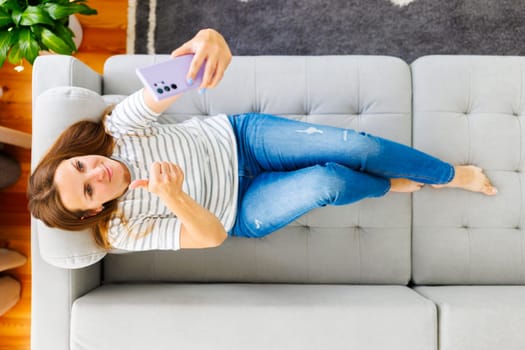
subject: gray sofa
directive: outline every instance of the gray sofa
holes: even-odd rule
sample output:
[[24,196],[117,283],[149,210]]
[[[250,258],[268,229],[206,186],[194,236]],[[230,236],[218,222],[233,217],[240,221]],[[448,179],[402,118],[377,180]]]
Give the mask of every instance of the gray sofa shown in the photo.
[[[255,111],[362,130],[414,146],[456,164],[475,164],[483,167],[500,191],[496,197],[449,189],[437,190],[427,187],[415,194],[393,194],[343,207],[328,207],[313,211],[277,233],[260,240],[232,238],[216,249],[132,253],[99,251],[87,232],[72,233],[48,228],[36,220],[32,221],[33,273],[32,350],[100,349],[339,349],[452,350],[525,349],[525,236],[522,225],[525,218],[524,178],[525,150],[525,57],[424,56],[410,65],[394,57],[358,56],[327,56],[323,57],[235,57],[220,86],[204,95],[188,93],[163,116],[161,122],[176,122],[188,117]],[[71,56],[39,56],[33,68],[33,168],[58,133],[77,119],[97,117],[108,103],[114,103],[141,87],[133,69],[168,58],[164,56],[115,56],[107,61],[102,77]]]

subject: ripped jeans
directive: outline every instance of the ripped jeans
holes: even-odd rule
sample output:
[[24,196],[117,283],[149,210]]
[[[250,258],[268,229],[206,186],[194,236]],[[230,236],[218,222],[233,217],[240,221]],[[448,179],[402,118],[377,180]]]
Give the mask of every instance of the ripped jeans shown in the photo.
[[450,182],[455,174],[453,166],[420,151],[398,143],[353,130],[305,123],[260,113],[229,116],[237,141],[239,173],[239,197],[236,223],[228,235],[257,238],[263,237],[286,225],[312,209],[328,205],[345,205],[370,197],[381,197],[390,190],[390,178],[405,178],[427,184],[442,184]]

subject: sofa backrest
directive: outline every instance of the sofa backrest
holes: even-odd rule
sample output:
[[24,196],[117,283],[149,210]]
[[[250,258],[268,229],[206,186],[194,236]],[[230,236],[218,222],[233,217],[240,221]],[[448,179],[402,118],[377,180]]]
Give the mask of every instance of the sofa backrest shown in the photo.
[[[229,238],[223,246],[212,249],[179,251],[175,253],[158,251],[127,254],[110,254],[104,258],[105,280],[110,282],[127,281],[200,281],[318,283],[352,283],[407,284],[411,274],[411,197],[407,194],[390,194],[383,198],[366,200],[354,205],[318,209],[304,216],[291,225],[263,239]],[[235,57],[220,85],[202,96],[194,92],[187,94],[170,108],[163,120],[179,121],[192,116],[205,117],[221,113],[263,112],[307,121],[358,129],[411,145],[411,79],[408,65],[399,59],[388,57],[335,56],[331,57]],[[105,65],[103,81],[104,95],[128,95],[142,86],[134,73],[136,67],[167,59],[169,56],[113,56]]]
[[524,131],[525,99],[525,57],[455,56],[428,56],[416,60],[411,66],[413,78],[413,112],[414,146],[455,164],[472,164],[482,167],[499,191],[495,197],[455,190],[434,190],[427,188],[414,194],[413,223],[413,280],[418,284],[525,284],[525,232],[523,227],[525,195],[524,159],[525,153]]

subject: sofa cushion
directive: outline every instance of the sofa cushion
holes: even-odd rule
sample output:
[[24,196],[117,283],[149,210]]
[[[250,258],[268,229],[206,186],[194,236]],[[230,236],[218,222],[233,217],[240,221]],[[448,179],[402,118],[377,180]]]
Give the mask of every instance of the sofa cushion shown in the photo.
[[[281,232],[266,239],[249,242],[231,240],[228,245],[217,251],[181,252],[174,254],[150,252],[143,268],[131,271],[125,266],[133,266],[134,256],[116,256],[105,263],[108,280],[122,280],[122,275],[134,280],[149,280],[153,277],[165,280],[186,280],[189,276],[195,280],[274,281],[321,282],[388,283],[406,284],[410,277],[410,196],[406,194],[391,194],[384,198],[366,200],[355,205],[337,208],[325,208],[308,214]],[[277,114],[296,119],[358,129],[407,144],[411,144],[411,85],[408,65],[397,58],[368,56],[337,56],[331,57],[235,57],[220,86],[201,96],[194,92],[186,94],[161,118],[161,122],[176,122],[195,116],[203,118],[218,113],[259,112]],[[98,118],[107,104],[98,94],[85,89],[67,87],[48,90],[37,98],[34,115],[34,167],[60,131],[77,120],[88,118]],[[72,234],[64,231],[51,229],[39,222],[37,226],[41,252],[46,261],[61,267],[82,267],[98,261],[106,254],[96,247],[90,234],[84,232]],[[104,67],[103,88],[105,94],[123,96],[142,87],[134,72],[136,67],[166,59],[170,56],[121,55],[110,58]],[[157,263],[166,259],[181,268],[175,269],[163,268]],[[219,262],[223,263],[210,267],[202,262]],[[251,247],[243,252],[242,246]]]
[[[104,273],[106,282],[144,282],[153,281],[175,282],[179,281],[190,282],[294,283],[321,283],[406,284],[410,278],[409,257],[406,252],[411,249],[404,237],[407,229],[396,227],[354,227],[355,223],[350,220],[344,223],[343,218],[350,218],[356,208],[324,208],[305,215],[296,222],[264,239],[251,239],[231,237],[221,246],[213,249],[183,250],[175,253],[156,251],[129,254],[109,255],[105,258]],[[398,197],[366,202],[360,207],[379,214],[387,210],[392,215],[399,214],[402,218],[404,214]],[[337,222],[337,226],[328,224],[330,220]]]
[[510,284],[525,283],[525,231],[523,226],[525,190],[523,186],[525,165],[523,157],[525,153],[524,130],[523,118],[525,114],[525,57],[447,56],[430,56],[418,59],[412,65],[414,97],[414,146],[455,164],[473,164],[485,169],[487,174],[499,191],[494,197],[452,189],[438,190],[427,188],[414,194],[413,225],[413,267],[414,281],[418,284]]
[[[97,93],[87,89],[76,87],[57,87],[48,90],[37,97],[32,119],[33,125],[32,168],[34,169],[40,160],[45,154],[59,134],[72,124],[81,120],[98,120],[107,106],[103,98]],[[39,247],[43,259],[56,266],[67,268],[78,268],[90,265],[105,257],[106,252],[96,245],[91,233],[87,230],[76,232],[71,232],[48,227],[42,222],[38,220],[35,226],[38,233]]]
[[422,287],[416,288],[417,291],[437,304],[439,317],[439,340],[440,350],[491,350],[495,349],[520,350],[524,348],[525,340],[525,317],[525,286],[440,286],[438,287]]
[[[410,250],[411,198],[409,194],[390,194],[382,198],[365,200],[356,204],[343,207],[328,207],[313,211],[279,232],[258,240],[229,238],[226,244],[216,249],[172,253],[152,252],[112,256],[104,260],[105,277],[107,281],[200,281],[331,283],[383,283],[406,284],[410,278]],[[186,94],[169,108],[163,120],[180,121],[192,116],[205,117],[219,113],[261,112],[280,115],[290,118],[362,130],[407,144],[411,144],[411,82],[408,64],[396,58],[371,56],[264,57],[235,57],[219,86],[202,96],[195,92]],[[128,94],[141,86],[133,73],[136,67],[167,59],[168,55],[150,56],[123,56],[110,57],[104,68],[104,92],[110,94]]]
[[126,285],[104,285],[77,300],[73,307],[71,329],[71,349],[205,349],[344,349],[380,349],[437,350],[437,320],[435,305],[408,288],[400,286],[275,285],[215,284],[198,285],[170,284]]

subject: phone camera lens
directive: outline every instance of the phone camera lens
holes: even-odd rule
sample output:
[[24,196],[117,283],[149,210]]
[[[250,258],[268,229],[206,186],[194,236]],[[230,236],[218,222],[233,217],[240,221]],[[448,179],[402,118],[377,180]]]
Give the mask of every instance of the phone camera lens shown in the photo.
[[168,92],[171,90],[169,86],[165,86],[164,89],[167,93]]
[[157,91],[160,95],[161,94],[164,92],[163,89],[159,88],[158,87]]
[[171,88],[175,90],[177,89],[177,85],[175,84],[171,84]]

